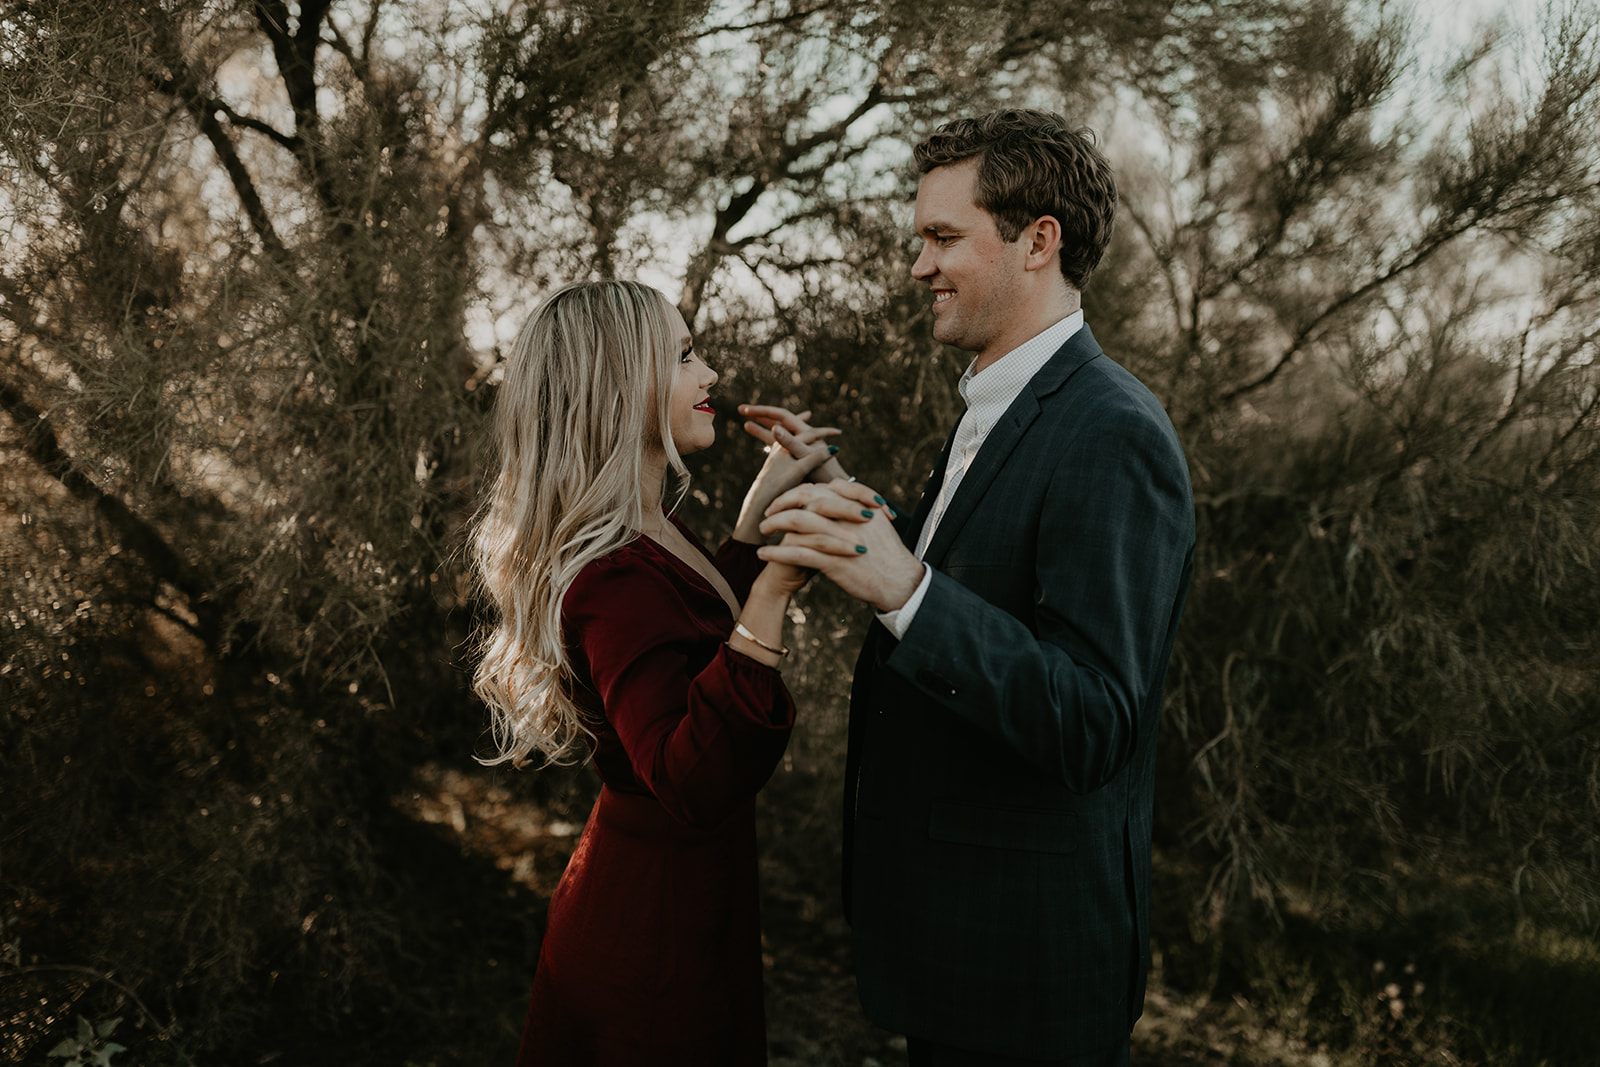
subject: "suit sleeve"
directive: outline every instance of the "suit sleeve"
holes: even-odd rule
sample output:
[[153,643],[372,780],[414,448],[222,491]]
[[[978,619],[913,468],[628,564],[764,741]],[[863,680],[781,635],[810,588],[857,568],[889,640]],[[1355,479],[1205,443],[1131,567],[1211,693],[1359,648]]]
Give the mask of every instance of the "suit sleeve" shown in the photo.
[[1164,674],[1173,615],[1192,563],[1194,521],[1186,464],[1169,428],[1137,410],[1120,410],[1083,429],[1055,459],[1040,510],[1035,546],[1034,629],[936,569],[920,610],[888,658],[888,665],[942,706],[997,737],[1024,758],[1075,792],[1088,793],[1104,785],[1128,762],[1143,731],[1154,729],[1157,709],[1142,706]]
[[700,828],[713,828],[750,801],[772,773],[785,748],[794,720],[793,702],[778,672],[721,644],[709,664],[698,670],[691,668],[691,653],[706,640],[703,623],[692,614],[680,586],[671,576],[645,562],[603,560],[582,572],[565,599],[567,634],[588,664],[590,677],[635,774],[675,819]]

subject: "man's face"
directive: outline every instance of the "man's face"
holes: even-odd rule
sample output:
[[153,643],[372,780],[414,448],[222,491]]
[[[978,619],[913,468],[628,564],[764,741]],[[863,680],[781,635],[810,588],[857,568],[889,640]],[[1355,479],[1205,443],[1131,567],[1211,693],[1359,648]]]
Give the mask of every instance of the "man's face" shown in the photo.
[[1008,338],[1017,325],[1026,250],[1024,234],[1012,243],[1002,241],[992,216],[975,203],[978,162],[976,158],[936,168],[922,177],[916,201],[914,224],[923,249],[912,268],[913,277],[928,284],[933,294],[934,336],[936,340],[994,359],[1015,347]]

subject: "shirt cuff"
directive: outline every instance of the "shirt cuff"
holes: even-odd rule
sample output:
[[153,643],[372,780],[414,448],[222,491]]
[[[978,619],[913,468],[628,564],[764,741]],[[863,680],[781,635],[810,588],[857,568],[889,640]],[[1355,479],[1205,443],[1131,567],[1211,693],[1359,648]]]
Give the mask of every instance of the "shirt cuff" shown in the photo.
[[900,609],[877,613],[877,618],[897,639],[901,639],[909,629],[931,583],[931,567],[924,563],[924,574],[917,588]]

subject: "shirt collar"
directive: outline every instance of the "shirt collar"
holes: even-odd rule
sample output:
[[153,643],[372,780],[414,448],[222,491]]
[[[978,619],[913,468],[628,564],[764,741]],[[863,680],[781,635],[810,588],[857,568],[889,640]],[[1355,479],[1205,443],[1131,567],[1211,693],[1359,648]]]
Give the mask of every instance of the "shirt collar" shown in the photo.
[[1085,322],[1080,308],[996,360],[980,373],[974,373],[975,358],[958,382],[958,388],[970,411],[987,425],[1003,414],[1025,386],[1065,342],[1080,330]]

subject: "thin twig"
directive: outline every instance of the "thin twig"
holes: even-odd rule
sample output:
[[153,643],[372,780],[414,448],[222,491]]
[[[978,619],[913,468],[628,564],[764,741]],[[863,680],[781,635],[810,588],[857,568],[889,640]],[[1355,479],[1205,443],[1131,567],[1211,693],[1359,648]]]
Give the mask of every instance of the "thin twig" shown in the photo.
[[56,964],[58,965],[33,965],[11,968],[10,973],[17,974],[60,972],[82,974],[115,987],[132,1001],[148,1021],[156,1028],[158,1036],[164,1039],[169,1039],[177,1024],[163,1025],[133,990],[115,977],[114,973],[82,965]]

